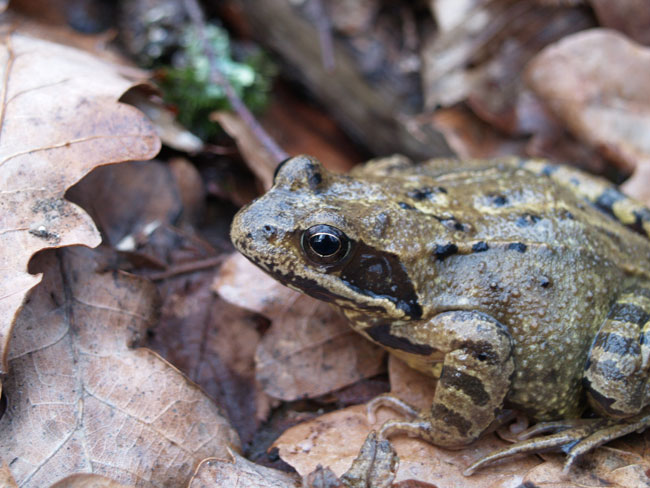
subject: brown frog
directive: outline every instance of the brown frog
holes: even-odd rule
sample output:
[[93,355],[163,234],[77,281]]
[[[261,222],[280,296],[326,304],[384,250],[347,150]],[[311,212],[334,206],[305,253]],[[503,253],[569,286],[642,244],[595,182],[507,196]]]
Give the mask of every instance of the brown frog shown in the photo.
[[[377,397],[369,407],[390,406],[409,418],[386,422],[379,433],[383,437],[405,432],[447,449],[465,446],[500,423],[511,408],[525,413],[541,423],[522,436],[525,440],[485,458],[468,468],[468,474],[488,462],[517,453],[563,448],[568,454],[566,468],[580,455],[609,440],[650,425],[648,373],[650,361],[650,210],[620,193],[615,186],[581,171],[536,160],[506,159],[483,161],[433,160],[417,165],[402,157],[372,161],[346,175],[332,174],[313,158],[300,156],[287,160],[277,171],[271,190],[237,214],[230,233],[237,250],[276,279],[290,287],[339,307],[354,329],[420,371],[439,378],[432,407],[421,413],[391,395]],[[579,419],[588,404],[598,416]]]

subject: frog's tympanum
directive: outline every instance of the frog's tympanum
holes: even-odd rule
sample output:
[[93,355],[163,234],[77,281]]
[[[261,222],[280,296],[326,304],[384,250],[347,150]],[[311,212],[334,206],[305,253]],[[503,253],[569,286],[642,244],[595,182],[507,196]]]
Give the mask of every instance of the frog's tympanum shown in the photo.
[[[338,307],[356,330],[418,370],[439,378],[432,407],[421,413],[390,395],[376,398],[370,408],[387,405],[401,412],[407,419],[389,421],[380,429],[382,438],[402,432],[450,449],[464,446],[498,425],[512,408],[542,423],[528,431],[526,439],[471,465],[467,474],[486,463],[517,453],[562,448],[568,453],[567,467],[580,455],[606,441],[650,426],[650,387],[648,383],[650,354],[650,210],[619,192],[613,185],[577,170],[534,160],[507,159],[484,161],[434,160],[418,165],[400,157],[371,162],[344,176],[329,172],[315,159],[301,155],[286,161],[277,171],[272,189],[236,215],[230,235],[238,250],[281,283]],[[588,404],[597,416],[579,419]]]

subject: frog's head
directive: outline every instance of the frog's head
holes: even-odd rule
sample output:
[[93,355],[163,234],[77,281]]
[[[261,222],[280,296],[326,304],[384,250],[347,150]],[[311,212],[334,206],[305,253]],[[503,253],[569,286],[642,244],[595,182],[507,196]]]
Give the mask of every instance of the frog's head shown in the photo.
[[337,175],[329,172],[316,160],[307,156],[298,156],[285,161],[276,172],[273,187],[264,195],[239,211],[235,217],[231,229],[231,238],[236,248],[250,260],[283,284],[322,300],[378,318],[407,319],[419,319],[422,313],[414,287],[403,264],[395,251],[385,244],[386,227],[393,227],[389,213],[382,210],[385,197],[379,184],[360,181],[345,175]]

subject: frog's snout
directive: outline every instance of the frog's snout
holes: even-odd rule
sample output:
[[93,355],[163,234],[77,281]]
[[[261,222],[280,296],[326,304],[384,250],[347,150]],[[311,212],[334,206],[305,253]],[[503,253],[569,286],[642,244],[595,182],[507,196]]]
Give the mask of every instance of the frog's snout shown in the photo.
[[261,223],[245,208],[236,214],[231,227],[231,240],[236,248],[240,252],[250,259],[254,259],[256,256],[273,254],[278,239],[282,233],[276,226],[270,223]]

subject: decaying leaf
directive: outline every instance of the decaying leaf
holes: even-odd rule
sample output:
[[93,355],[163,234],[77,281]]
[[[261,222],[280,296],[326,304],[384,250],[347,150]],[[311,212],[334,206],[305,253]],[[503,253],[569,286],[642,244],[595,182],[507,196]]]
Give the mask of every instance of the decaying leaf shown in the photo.
[[0,487],[5,488],[17,488],[17,486],[9,468],[6,463],[2,462],[0,465]]
[[68,199],[78,204],[90,214],[103,234],[105,244],[110,245],[121,251],[133,251],[159,226],[171,223],[180,215],[182,208],[179,193],[168,165],[155,161],[138,161],[98,168],[93,171],[78,184],[73,187],[67,194]]
[[133,485],[124,485],[106,477],[94,474],[75,474],[65,478],[50,486],[50,488],[133,488]]
[[636,41],[643,44],[650,44],[650,11],[646,0],[619,0],[615,1],[605,0],[589,0],[602,26],[618,30],[624,33]]
[[263,338],[256,353],[256,375],[265,392],[271,396],[289,401],[307,397],[316,397],[351,384],[361,379],[376,375],[382,371],[384,352],[351,329],[344,318],[327,304],[288,289],[266,275],[240,255],[235,255],[225,263],[215,283],[215,289],[226,299],[241,306],[263,313],[274,322]]
[[150,158],[159,150],[159,141],[147,119],[133,107],[117,103],[118,99],[133,83],[117,74],[117,68],[86,53],[23,35],[6,24],[0,26],[0,52],[3,84],[0,116],[0,269],[0,372],[7,372],[7,346],[15,313],[27,293],[41,278],[27,273],[27,262],[34,253],[44,248],[80,244],[91,246],[99,244],[99,236],[90,218],[76,206],[63,199],[64,192],[96,166],[125,160]]
[[158,285],[164,300],[159,321],[153,329],[147,344],[185,373],[226,411],[229,419],[238,432],[244,443],[251,441],[260,424],[266,417],[270,409],[269,400],[255,379],[254,356],[261,336],[257,328],[263,319],[258,315],[225,302],[209,288],[213,278],[213,272],[207,271],[176,277]]
[[85,248],[76,247],[68,250],[50,251],[34,258],[31,270],[45,273],[43,280],[30,294],[17,319],[9,354],[10,373],[5,386],[8,407],[0,422],[0,459],[11,461],[11,471],[20,486],[40,488],[71,474],[82,472],[104,475],[121,483],[147,487],[178,487],[187,482],[196,463],[209,456],[227,458],[229,447],[237,448],[239,439],[215,406],[200,389],[150,350],[129,348],[143,336],[155,316],[155,287],[142,279],[116,272],[96,273],[95,253]]
[[232,113],[226,112],[216,112],[211,117],[212,120],[219,123],[229,135],[235,139],[245,159],[251,170],[261,182],[264,190],[268,190],[272,186],[273,174],[278,162],[273,156],[262,144],[257,137],[241,118]]
[[212,459],[206,459],[198,467],[190,483],[188,488],[248,488],[252,487],[261,488],[298,488],[302,485],[296,476],[273,469],[261,466],[251,462],[236,453],[232,452],[230,460]]
[[626,184],[625,189],[632,195],[650,203],[650,193],[647,176],[650,168],[650,84],[646,83],[650,75],[650,49],[634,43],[619,33],[603,29],[595,29],[570,36],[544,50],[531,61],[527,74],[529,84],[576,137],[596,148],[626,171],[630,172],[636,169],[636,173]]
[[214,282],[213,289],[225,300],[233,304],[261,314],[271,318],[283,313],[289,304],[296,300],[300,294],[284,286],[268,276],[239,253],[234,253],[224,261]]

